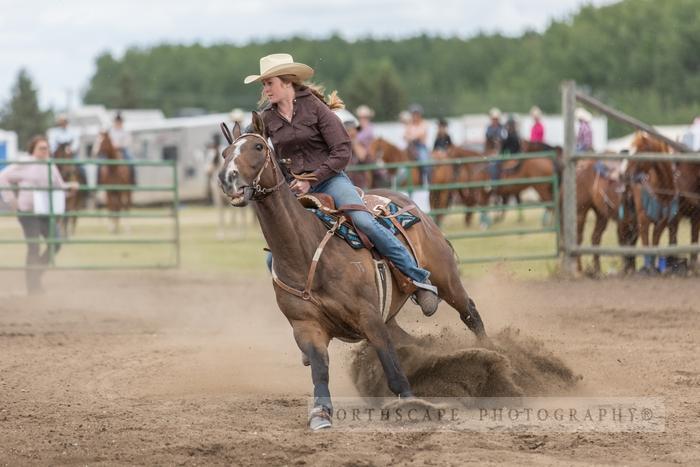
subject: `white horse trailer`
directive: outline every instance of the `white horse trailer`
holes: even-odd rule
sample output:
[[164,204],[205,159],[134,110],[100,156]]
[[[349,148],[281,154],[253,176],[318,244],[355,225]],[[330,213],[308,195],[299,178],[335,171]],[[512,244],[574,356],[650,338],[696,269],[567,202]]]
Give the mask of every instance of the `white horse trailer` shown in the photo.
[[[221,133],[219,126],[222,121],[230,124],[228,114],[211,114],[195,117],[173,118],[130,123],[125,117],[124,129],[132,136],[129,151],[135,161],[177,161],[179,196],[182,201],[193,201],[206,200],[209,195],[209,182],[206,171],[210,163],[207,149]],[[170,186],[173,182],[172,170],[164,166],[136,166],[136,181],[139,186]],[[92,153],[95,142],[102,126],[93,125],[81,129],[81,141],[80,158],[95,158]],[[150,204],[170,201],[171,196],[169,192],[147,191],[134,191],[133,196],[134,204]],[[89,185],[97,182],[97,166],[89,164],[86,168]],[[223,136],[219,137],[223,145]]]

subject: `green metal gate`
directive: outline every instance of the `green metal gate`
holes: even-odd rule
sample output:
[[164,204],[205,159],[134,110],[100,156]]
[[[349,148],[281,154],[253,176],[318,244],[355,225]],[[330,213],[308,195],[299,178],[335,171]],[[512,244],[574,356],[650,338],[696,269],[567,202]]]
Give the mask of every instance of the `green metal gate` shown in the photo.
[[[462,264],[504,261],[520,261],[549,260],[558,258],[560,230],[559,193],[559,182],[555,172],[552,176],[512,179],[507,179],[441,184],[432,184],[417,187],[412,184],[412,176],[407,177],[408,184],[401,186],[395,185],[391,188],[406,192],[410,195],[419,190],[435,191],[516,185],[551,184],[553,197],[551,202],[529,202],[514,206],[509,205],[465,206],[432,210],[428,213],[433,217],[443,214],[458,214],[492,212],[518,210],[551,209],[553,213],[552,225],[533,228],[516,228],[484,231],[464,229],[463,231],[448,233],[445,238],[454,242],[464,239],[473,239],[495,237],[516,237],[540,234],[552,234],[551,252],[531,254],[480,256],[476,255],[460,258]],[[358,165],[348,168],[348,171],[364,171],[382,169],[401,169],[408,170],[428,166],[473,164],[477,163],[547,158],[554,161],[556,154],[552,152],[542,152],[495,156],[469,157],[460,159],[434,160],[422,162],[414,162]]]
[[[24,190],[56,192],[51,179],[52,167],[58,165],[95,165],[99,171],[99,166],[120,165],[158,167],[170,173],[170,183],[159,185],[102,185],[96,184],[81,185],[78,190],[90,192],[96,200],[98,191],[118,191],[126,189],[136,192],[165,192],[170,199],[157,208],[133,208],[129,211],[111,213],[105,209],[76,211],[59,214],[55,212],[53,196],[48,196],[49,209],[47,214],[39,214],[23,212],[0,211],[0,218],[48,216],[50,233],[47,239],[0,238],[0,247],[33,243],[44,243],[48,244],[49,262],[48,266],[34,266],[38,268],[63,269],[156,269],[177,268],[180,264],[180,246],[178,174],[176,161],[138,161],[94,159],[74,160],[28,160],[12,161],[8,164],[34,165],[39,164],[46,165],[48,174],[49,186],[29,188],[13,186],[0,186],[0,191],[9,190]],[[85,219],[111,218],[145,220],[164,219],[170,221],[169,235],[134,235],[118,236],[111,234],[105,236],[99,231],[101,227],[93,228],[93,236],[76,235],[70,238],[61,238],[57,229],[57,220],[70,217]],[[64,264],[62,260],[70,246],[84,246],[95,245],[102,251],[113,245],[140,246],[166,246],[171,250],[165,254],[166,260],[148,258],[144,261],[123,261],[129,254],[122,254],[119,261],[108,263],[95,259],[100,253],[97,249],[91,253],[74,255],[83,260],[73,264]],[[6,261],[0,260],[0,270],[23,270],[29,268],[23,264],[10,264]],[[63,250],[58,262],[55,251],[59,243]],[[82,229],[78,224],[77,233]],[[0,255],[7,260],[8,255]]]

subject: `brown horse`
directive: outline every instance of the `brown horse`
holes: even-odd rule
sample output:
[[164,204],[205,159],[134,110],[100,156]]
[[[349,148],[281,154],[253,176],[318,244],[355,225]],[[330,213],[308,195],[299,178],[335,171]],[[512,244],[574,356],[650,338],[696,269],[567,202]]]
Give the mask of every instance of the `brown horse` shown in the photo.
[[[618,241],[620,245],[633,246],[637,240],[637,230],[632,193],[626,181],[614,179],[606,173],[606,167],[590,159],[577,164],[576,173],[577,229],[577,245],[582,243],[586,217],[589,211],[593,210],[596,219],[591,238],[591,245],[596,246],[600,245],[603,233],[610,219],[617,220],[617,229]],[[626,273],[635,271],[635,256],[624,258],[624,270]],[[599,255],[593,255],[593,275],[598,276],[601,271]],[[580,257],[578,257],[578,271],[582,270]]]
[[[483,163],[469,163],[464,164],[449,166],[453,177],[453,181],[457,183],[465,183],[477,181],[484,181],[488,180],[487,164]],[[485,188],[481,188],[462,188],[454,191],[452,197],[457,197],[467,207],[473,207],[488,203],[488,194]],[[447,150],[447,157],[451,159],[484,158],[484,155],[478,152],[454,145]],[[473,216],[473,212],[468,212],[465,216],[465,221],[467,225],[471,225],[471,220]]]
[[[632,190],[639,232],[643,247],[650,245],[649,228],[653,225],[652,246],[658,246],[663,231],[678,214],[678,189],[675,182],[672,163],[668,161],[631,161],[627,168],[626,173],[632,182]],[[636,132],[631,145],[633,153],[638,152],[670,153],[670,149],[666,143],[651,137],[647,132]],[[644,272],[656,272],[655,255],[644,255]]]
[[[691,229],[691,243],[698,244],[700,231],[700,163],[680,162],[676,164],[675,174],[674,174],[679,194],[679,215],[673,217],[669,224],[669,242],[672,246],[677,244],[677,233],[681,217],[685,216],[690,219]],[[692,271],[698,267],[697,259],[699,254],[693,252],[690,256],[690,267]]]
[[[398,359],[392,340],[409,337],[396,322],[395,317],[409,296],[393,282],[391,308],[385,320],[381,315],[381,292],[376,286],[375,261],[368,250],[354,250],[344,241],[333,235],[327,237],[328,229],[311,213],[304,209],[285,182],[272,150],[266,141],[263,120],[253,112],[253,133],[241,134],[237,123],[232,135],[223,123],[222,128],[230,144],[224,151],[225,163],[219,175],[221,187],[233,206],[244,206],[251,200],[264,236],[274,259],[272,267],[274,289],[278,306],[291,325],[297,345],[310,364],[315,397],[314,406],[309,415],[309,425],[312,429],[330,427],[332,407],[329,389],[329,366],[328,345],[333,338],[354,342],[365,339],[375,348],[392,392],[400,397],[412,397],[411,388]],[[407,234],[415,248],[418,263],[432,272],[430,279],[437,286],[440,297],[458,311],[463,322],[478,336],[485,338],[484,327],[475,306],[462,285],[454,252],[434,222],[426,214],[414,209],[421,220]],[[406,206],[412,202],[408,198],[386,190],[377,190],[378,194],[389,197],[399,205]],[[325,245],[322,255],[316,252],[322,241]]]
[[[120,212],[127,210],[131,207],[131,190],[110,189],[106,191],[107,207],[110,212],[110,218],[112,222],[112,232],[119,232],[120,228]],[[132,185],[133,183],[130,170],[128,165],[102,165],[99,167],[98,178],[100,184],[107,185]],[[104,131],[100,133],[96,144],[98,157],[104,157],[110,161],[123,160],[123,155],[118,149],[114,147],[109,136],[108,132]]]
[[[75,164],[58,164],[57,167],[64,181],[76,183],[81,186],[85,186],[87,182],[84,171],[81,170],[81,167]],[[83,190],[70,190],[66,194],[65,210],[66,214],[74,213],[86,207],[88,192]],[[67,215],[61,218],[60,227],[65,238],[75,233],[77,221],[77,216],[73,215]],[[70,160],[74,157],[68,150],[70,143],[61,143],[57,148],[53,156],[56,160]]]
[[[546,157],[508,161],[502,163],[500,169],[500,180],[533,178],[559,176],[561,172],[558,168],[557,160],[561,160],[562,148],[550,146],[544,143],[521,140],[521,153],[529,153],[551,151],[555,152],[555,160]],[[531,184],[505,185],[496,187],[492,192],[505,201],[510,197],[515,197],[517,204],[520,204],[520,195],[525,189],[532,187],[538,194],[541,202],[551,202],[553,198],[553,187],[551,182]],[[548,208],[547,212],[551,213],[552,209]],[[547,223],[545,218],[542,223]]]
[[[408,149],[402,150],[381,137],[371,141],[368,152],[368,156],[371,160],[389,163],[410,162],[415,161],[414,153]],[[406,172],[405,169],[386,169],[392,181],[392,186],[396,187],[401,186],[406,186],[411,184],[415,187],[419,187],[421,183],[420,169],[416,168],[411,169]]]

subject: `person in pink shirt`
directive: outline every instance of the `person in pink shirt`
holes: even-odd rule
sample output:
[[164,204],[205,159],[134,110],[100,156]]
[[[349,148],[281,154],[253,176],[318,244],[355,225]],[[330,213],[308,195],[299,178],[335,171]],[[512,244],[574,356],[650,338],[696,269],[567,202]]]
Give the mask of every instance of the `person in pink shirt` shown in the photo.
[[530,142],[544,142],[544,127],[541,121],[542,113],[539,107],[533,106],[530,110],[530,114],[534,121],[534,122],[531,128],[530,137]]
[[[50,236],[50,226],[51,218],[43,213],[35,213],[35,202],[42,196],[48,196],[47,192],[32,189],[39,187],[47,187],[49,183],[49,170],[45,162],[36,164],[10,164],[0,172],[0,187],[4,187],[0,194],[4,202],[18,213],[18,220],[22,228],[25,239],[31,241],[35,241],[43,237],[48,240]],[[26,270],[27,293],[31,294],[42,293],[41,278],[43,271],[40,267],[48,265],[50,257],[50,249],[53,248],[55,254],[60,248],[60,243],[52,245],[47,243],[45,251],[40,254],[40,243],[27,243]],[[28,149],[31,155],[35,160],[46,161],[50,156],[49,142],[45,136],[35,136],[30,141]],[[65,183],[55,165],[51,166],[51,185],[61,190],[77,188],[77,183]],[[4,188],[16,184],[18,193],[15,197],[14,190]],[[58,238],[58,229],[54,228],[54,235]]]

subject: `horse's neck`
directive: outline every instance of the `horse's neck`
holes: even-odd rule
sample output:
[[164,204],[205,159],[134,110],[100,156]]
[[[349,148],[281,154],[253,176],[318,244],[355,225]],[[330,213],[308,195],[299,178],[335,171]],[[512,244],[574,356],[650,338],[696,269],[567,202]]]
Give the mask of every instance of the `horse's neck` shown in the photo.
[[664,162],[660,161],[654,164],[654,168],[658,178],[659,182],[661,188],[668,189],[672,189],[674,186],[673,171],[672,166],[670,162]]
[[308,272],[308,266],[315,251],[325,232],[320,222],[304,208],[300,204],[289,188],[284,185],[277,191],[255,203],[254,207],[264,236],[273,256],[276,271],[284,280],[285,276],[292,279],[303,280]]

